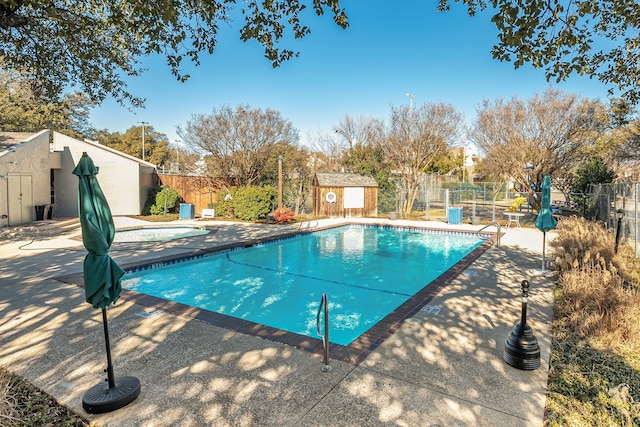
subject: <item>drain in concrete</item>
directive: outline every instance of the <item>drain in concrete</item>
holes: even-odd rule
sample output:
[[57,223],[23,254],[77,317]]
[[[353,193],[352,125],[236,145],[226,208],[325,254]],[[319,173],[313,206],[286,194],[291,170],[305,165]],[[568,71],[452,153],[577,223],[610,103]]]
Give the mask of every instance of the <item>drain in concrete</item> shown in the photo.
[[441,306],[437,305],[425,305],[421,310],[429,314],[434,315],[438,315],[441,310]]
[[148,319],[152,319],[156,318],[163,313],[159,310],[154,310],[152,311],[144,311],[136,313],[136,316]]

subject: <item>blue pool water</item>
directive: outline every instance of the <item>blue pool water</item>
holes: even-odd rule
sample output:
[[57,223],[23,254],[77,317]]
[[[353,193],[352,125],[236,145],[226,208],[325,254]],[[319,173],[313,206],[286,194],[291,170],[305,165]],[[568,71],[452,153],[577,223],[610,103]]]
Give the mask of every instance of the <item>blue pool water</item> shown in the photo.
[[374,227],[352,225],[306,234],[235,250],[224,251],[196,259],[125,274],[122,284],[123,288],[284,330],[316,338],[316,316],[322,294],[327,292],[330,312],[330,342],[347,345],[480,245],[483,241],[474,235],[459,233],[436,233],[425,230],[401,230],[390,227]]

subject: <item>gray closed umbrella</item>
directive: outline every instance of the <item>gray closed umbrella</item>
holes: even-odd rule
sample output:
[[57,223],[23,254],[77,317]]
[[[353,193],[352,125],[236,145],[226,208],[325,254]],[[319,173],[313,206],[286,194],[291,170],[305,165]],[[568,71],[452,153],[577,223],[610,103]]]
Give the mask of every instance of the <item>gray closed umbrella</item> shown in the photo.
[[535,223],[536,227],[543,232],[542,262],[542,270],[545,271],[545,256],[546,234],[549,231],[555,228],[557,224],[557,220],[553,216],[550,209],[551,201],[551,180],[549,176],[545,174],[541,187],[542,192],[541,203],[541,207]]
[[83,243],[88,252],[83,263],[84,283],[86,301],[96,308],[100,308],[102,312],[107,358],[107,381],[96,385],[86,392],[83,398],[83,408],[90,413],[103,413],[118,409],[132,402],[140,394],[140,381],[134,377],[114,378],[110,349],[106,307],[118,300],[121,289],[120,281],[124,273],[121,267],[109,256],[108,252],[114,238],[115,228],[109,206],[96,178],[98,171],[88,153],[84,153],[73,172],[79,179],[78,197],[79,215],[82,228]]

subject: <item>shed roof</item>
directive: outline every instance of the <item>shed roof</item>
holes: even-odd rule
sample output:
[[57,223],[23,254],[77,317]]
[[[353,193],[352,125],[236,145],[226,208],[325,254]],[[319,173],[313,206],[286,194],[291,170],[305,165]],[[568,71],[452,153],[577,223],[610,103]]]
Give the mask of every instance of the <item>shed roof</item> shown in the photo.
[[374,178],[358,174],[350,173],[316,173],[317,182],[319,186],[328,187],[378,187],[378,185]]

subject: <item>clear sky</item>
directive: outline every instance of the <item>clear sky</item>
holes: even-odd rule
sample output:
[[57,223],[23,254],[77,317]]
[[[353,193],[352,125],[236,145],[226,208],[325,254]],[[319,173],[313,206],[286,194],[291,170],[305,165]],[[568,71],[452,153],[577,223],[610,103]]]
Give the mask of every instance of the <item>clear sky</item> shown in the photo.
[[[162,57],[148,58],[142,63],[149,70],[140,77],[128,80],[130,92],[146,99],[146,108],[131,112],[110,99],[92,112],[91,121],[96,128],[122,132],[141,121],[149,122],[156,131],[166,134],[172,144],[178,139],[176,128],[184,125],[196,114],[207,114],[224,105],[248,104],[252,107],[277,110],[299,130],[302,144],[312,134],[331,131],[346,114],[356,117],[371,116],[387,120],[391,105],[398,106],[409,103],[408,92],[414,96],[414,106],[422,103],[443,101],[453,105],[464,114],[467,124],[474,121],[476,108],[484,99],[509,98],[516,96],[525,99],[550,87],[542,72],[527,65],[515,71],[512,64],[492,59],[490,49],[496,41],[497,30],[490,21],[491,14],[484,12],[472,18],[460,4],[453,4],[451,12],[435,13],[436,0],[343,0],[351,26],[343,31],[335,25],[328,14],[320,18],[310,17],[312,34],[290,45],[301,55],[274,69],[263,55],[262,47],[253,41],[243,43],[239,38],[240,21],[220,33],[217,49],[212,56],[203,56],[201,67],[185,64],[185,71],[192,76],[187,83],[180,83],[171,74]],[[596,80],[576,76],[554,87],[592,99],[607,100],[607,88]]]

